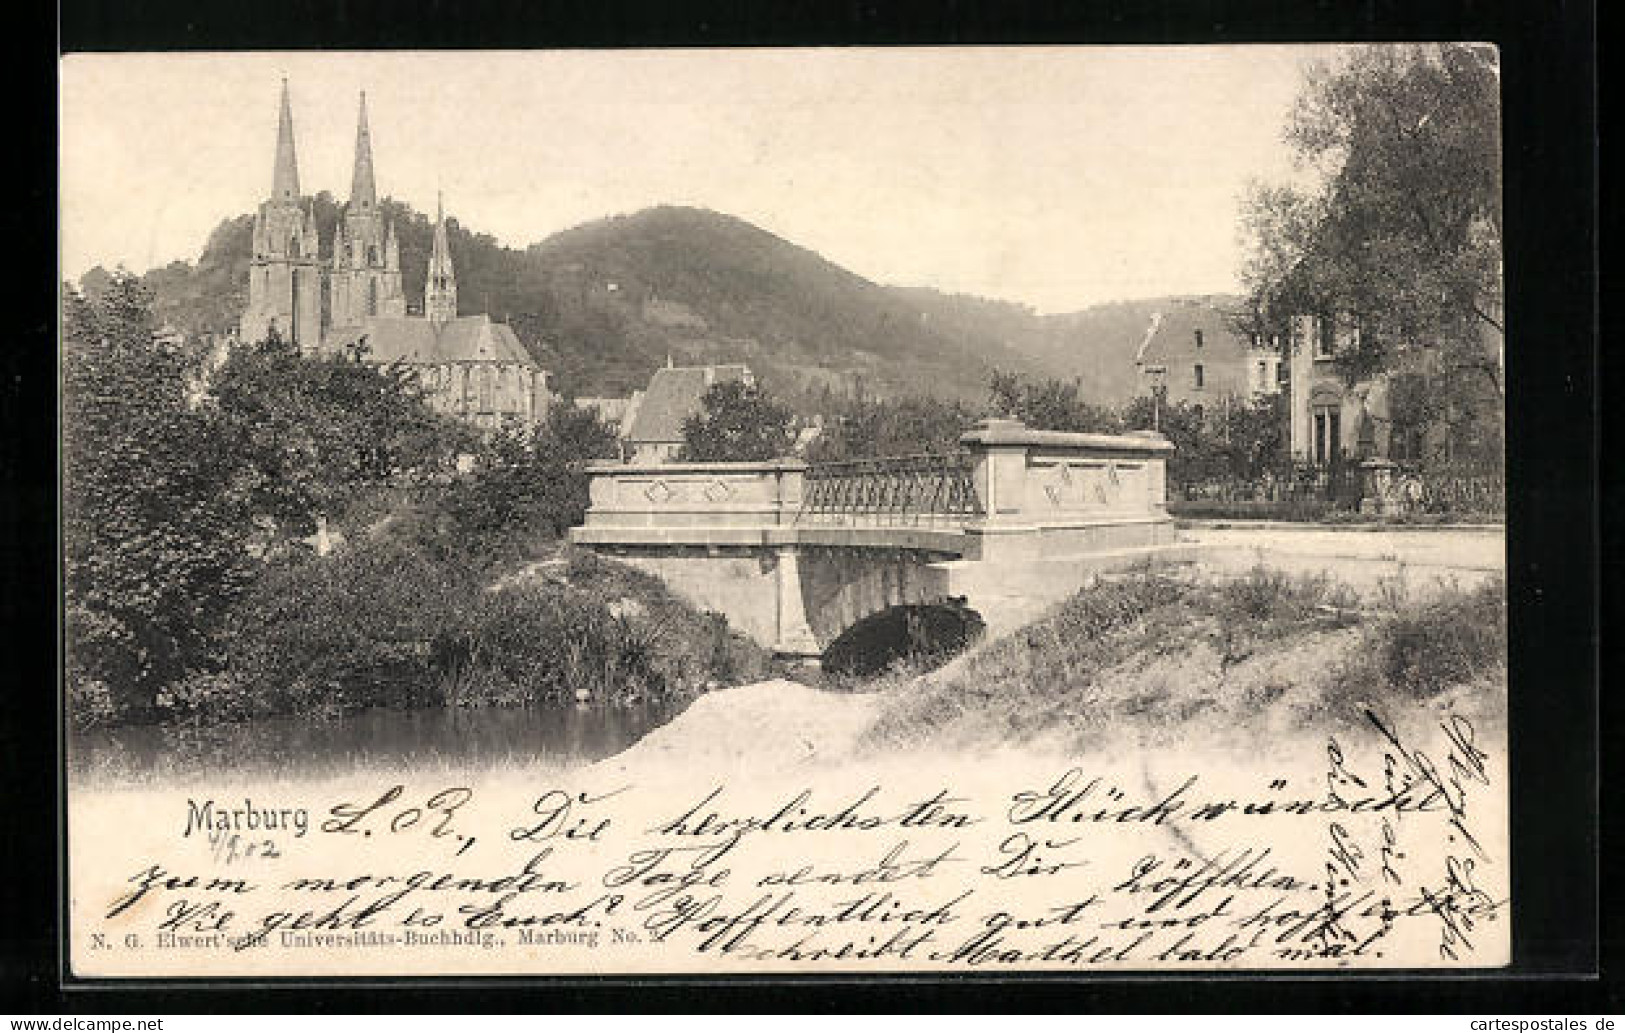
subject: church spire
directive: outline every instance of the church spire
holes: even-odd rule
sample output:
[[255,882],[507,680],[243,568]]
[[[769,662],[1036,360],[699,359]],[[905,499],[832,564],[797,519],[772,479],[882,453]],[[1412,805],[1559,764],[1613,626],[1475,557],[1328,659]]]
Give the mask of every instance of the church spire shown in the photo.
[[446,231],[442,197],[437,193],[437,212],[432,253],[429,261],[426,279],[424,312],[426,317],[433,321],[442,322],[452,320],[457,316],[456,281]]
[[370,136],[367,119],[366,93],[362,91],[360,95],[359,111],[352,182],[349,203],[352,210],[367,210],[376,205],[376,192]]
[[279,203],[295,203],[300,196],[300,192],[289,91],[286,77],[282,82],[278,138],[275,161],[271,201]]

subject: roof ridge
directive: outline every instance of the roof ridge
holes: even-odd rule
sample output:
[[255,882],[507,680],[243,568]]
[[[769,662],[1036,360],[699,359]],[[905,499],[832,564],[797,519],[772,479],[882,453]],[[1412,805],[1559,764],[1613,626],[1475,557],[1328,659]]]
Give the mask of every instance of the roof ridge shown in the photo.
[[1161,324],[1162,314],[1161,310],[1154,310],[1151,315],[1150,324],[1135,355],[1134,362],[1140,363],[1151,341],[1155,336]]

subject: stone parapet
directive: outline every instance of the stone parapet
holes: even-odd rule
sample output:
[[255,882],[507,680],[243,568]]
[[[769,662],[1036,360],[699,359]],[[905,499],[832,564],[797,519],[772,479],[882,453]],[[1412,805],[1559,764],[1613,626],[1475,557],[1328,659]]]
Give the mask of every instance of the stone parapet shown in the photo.
[[586,469],[591,476],[585,530],[612,527],[773,527],[791,523],[800,507],[805,464],[795,460],[752,463],[593,464]]
[[1174,445],[1155,432],[1114,435],[1036,431],[1015,420],[988,420],[959,439],[975,458],[974,481],[985,511],[983,526],[1114,523],[1135,519],[1167,520],[1165,459]]

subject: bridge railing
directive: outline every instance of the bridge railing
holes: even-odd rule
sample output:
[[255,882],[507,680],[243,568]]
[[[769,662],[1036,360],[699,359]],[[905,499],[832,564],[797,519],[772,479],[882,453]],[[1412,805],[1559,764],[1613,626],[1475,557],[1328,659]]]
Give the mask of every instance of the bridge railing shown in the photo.
[[810,465],[805,471],[802,500],[794,522],[799,525],[938,527],[961,525],[985,513],[974,484],[976,456],[962,452],[885,457]]

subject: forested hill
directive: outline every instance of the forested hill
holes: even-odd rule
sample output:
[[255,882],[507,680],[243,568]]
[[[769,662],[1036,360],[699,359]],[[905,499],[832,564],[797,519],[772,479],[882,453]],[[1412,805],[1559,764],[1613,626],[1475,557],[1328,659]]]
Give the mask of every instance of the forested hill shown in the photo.
[[[1132,356],[1145,325],[1136,302],[1097,339],[1090,311],[1069,317],[1043,317],[1020,305],[875,284],[740,219],[702,209],[662,207],[583,224],[521,250],[503,247],[492,237],[447,221],[462,311],[507,321],[561,388],[574,394],[623,394],[642,385],[669,354],[678,363],[747,362],[773,389],[801,408],[827,410],[855,391],[882,396],[918,392],[982,402],[993,368],[1081,380],[1086,397],[1108,404],[1124,400],[1133,379]],[[219,224],[195,265],[179,262],[146,273],[160,319],[192,335],[233,326],[244,305],[253,218],[240,215]],[[399,233],[405,293],[410,307],[419,306],[433,229],[427,216],[387,199],[382,206]],[[312,198],[322,241],[330,241],[340,205],[326,192]],[[89,291],[107,274],[95,269],[82,282]]]

